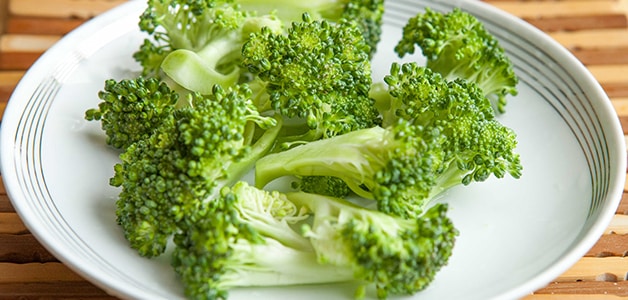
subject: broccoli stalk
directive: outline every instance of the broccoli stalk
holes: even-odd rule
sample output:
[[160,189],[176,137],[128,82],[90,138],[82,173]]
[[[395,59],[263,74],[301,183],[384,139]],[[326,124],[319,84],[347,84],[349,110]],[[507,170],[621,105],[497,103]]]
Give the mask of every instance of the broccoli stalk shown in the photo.
[[238,182],[231,188],[223,188],[219,197],[202,203],[189,217],[184,230],[176,235],[174,241],[177,246],[173,253],[173,265],[184,284],[186,296],[196,299],[226,299],[231,288],[242,286],[272,286],[323,283],[353,280],[353,270],[328,264],[319,264],[309,240],[292,228],[309,217],[308,210],[298,208],[282,194],[255,189],[244,182]]
[[427,287],[441,268],[446,265],[451,254],[458,233],[450,219],[446,216],[447,204],[438,204],[426,211],[422,216],[409,219],[403,219],[379,212],[366,209],[344,200],[320,195],[299,192],[286,194],[287,198],[298,206],[307,207],[315,215],[311,225],[306,225],[306,236],[309,237],[321,263],[342,266],[353,269],[355,278],[369,284],[375,284],[378,298],[384,299],[391,295],[408,295],[413,294]]
[[182,221],[198,206],[200,201],[214,197],[222,186],[230,186],[251,170],[256,160],[272,148],[280,127],[274,118],[261,116],[250,101],[251,91],[243,85],[226,90],[216,85],[211,95],[190,94],[191,106],[177,110],[172,118],[165,120],[150,136],[131,145],[120,156],[121,162],[114,167],[115,173],[109,184],[122,188],[117,201],[117,219],[132,247],[142,255],[150,257],[159,255],[164,252],[169,237],[180,229]]
[[495,37],[485,29],[482,23],[472,15],[457,8],[448,13],[440,13],[427,8],[424,13],[419,13],[408,21],[403,30],[403,35],[394,50],[402,57],[415,52],[415,46],[420,47],[422,53],[427,59],[427,67],[441,74],[448,79],[462,78],[478,84],[486,96],[494,100],[498,112],[504,112],[507,101],[505,96],[518,94],[516,87],[519,79],[514,72],[512,63]]

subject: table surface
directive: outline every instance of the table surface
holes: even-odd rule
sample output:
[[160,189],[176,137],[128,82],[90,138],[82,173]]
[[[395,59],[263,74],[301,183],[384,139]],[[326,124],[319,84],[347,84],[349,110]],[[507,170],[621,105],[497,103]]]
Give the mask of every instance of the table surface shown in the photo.
[[[564,0],[560,1],[544,0],[529,1],[507,0],[484,0],[489,3],[521,18],[543,30],[567,48],[588,68],[608,94],[626,133],[628,120],[628,0]],[[15,86],[28,68],[43,52],[65,34],[96,15],[126,1],[118,0],[0,0],[0,116],[3,112]],[[41,246],[24,225],[13,208],[0,181],[0,299],[10,298],[31,299],[39,298],[94,299],[109,299],[113,298],[69,269]],[[609,227],[590,251],[571,268],[546,286],[529,295],[526,299],[613,299],[628,296],[628,196],[625,192],[621,203]]]

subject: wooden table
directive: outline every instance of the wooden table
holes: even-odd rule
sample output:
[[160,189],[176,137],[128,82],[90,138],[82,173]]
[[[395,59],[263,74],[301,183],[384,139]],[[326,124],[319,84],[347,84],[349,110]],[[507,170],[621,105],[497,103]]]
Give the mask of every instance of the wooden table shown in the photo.
[[[611,99],[624,128],[628,127],[628,0],[572,0],[550,1],[485,0],[491,4],[520,17],[545,31],[575,54],[589,69],[601,84]],[[41,53],[67,33],[90,18],[125,1],[116,0],[0,0],[0,116],[14,88],[25,72]],[[0,182],[0,299],[70,298],[112,299],[106,293],[73,272],[44,249],[23,224],[8,199],[4,186]],[[545,287],[525,299],[615,299],[628,294],[628,194],[624,194],[621,204],[608,229],[593,248],[570,269]]]

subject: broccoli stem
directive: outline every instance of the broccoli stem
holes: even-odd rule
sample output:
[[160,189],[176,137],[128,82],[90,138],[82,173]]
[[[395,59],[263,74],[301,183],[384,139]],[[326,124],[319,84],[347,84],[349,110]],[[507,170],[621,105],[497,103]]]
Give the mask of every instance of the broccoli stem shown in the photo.
[[333,283],[354,280],[353,270],[349,268],[319,263],[315,251],[302,251],[287,247],[275,240],[267,238],[264,245],[254,245],[254,251],[237,249],[239,247],[252,247],[248,244],[240,245],[234,245],[234,253],[242,253],[244,257],[239,257],[236,272],[225,274],[224,283],[230,286],[268,286],[310,284]]
[[225,182],[224,186],[231,186],[242,179],[241,178],[252,170],[258,160],[266,155],[274,147],[277,137],[281,130],[282,124],[281,118],[276,117],[277,122],[276,126],[267,129],[253,145],[252,144],[251,150],[245,157],[229,165],[227,171],[228,177]]
[[211,94],[214,85],[218,84],[226,88],[235,84],[239,79],[239,72],[238,68],[234,67],[227,73],[223,73],[218,70],[219,63],[224,58],[228,58],[240,49],[241,43],[234,41],[235,37],[225,37],[214,41],[198,52],[185,49],[179,49],[172,52],[165,57],[161,65],[162,71],[169,77],[178,84],[191,91],[198,92],[205,95]]
[[275,179],[288,175],[307,176],[328,176],[337,177],[345,181],[351,190],[360,196],[371,200],[374,196],[363,189],[360,185],[373,186],[372,179],[376,169],[383,167],[384,159],[378,159],[378,154],[382,153],[381,148],[385,138],[385,130],[379,126],[347,133],[331,139],[317,140],[316,144],[308,143],[291,149],[289,156],[284,152],[270,154],[260,159],[256,165],[255,187],[262,188]]

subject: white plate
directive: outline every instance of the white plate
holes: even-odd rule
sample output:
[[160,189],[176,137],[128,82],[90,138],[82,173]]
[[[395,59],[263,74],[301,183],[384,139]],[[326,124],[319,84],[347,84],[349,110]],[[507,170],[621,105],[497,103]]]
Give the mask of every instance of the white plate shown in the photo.
[[[388,71],[389,63],[396,58],[390,48],[395,44],[405,20],[426,6],[446,11],[457,5],[477,16],[502,43],[515,64],[520,79],[519,96],[509,99],[507,113],[499,118],[518,133],[524,173],[520,180],[507,179],[453,189],[445,201],[450,202],[450,214],[461,233],[449,265],[442,270],[428,289],[414,297],[422,299],[480,299],[521,297],[545,285],[570,267],[593,245],[606,228],[619,202],[625,179],[625,155],[624,138],[615,113],[603,90],[582,65],[562,47],[542,33],[522,21],[477,1],[388,1],[382,45],[374,64],[378,78]],[[97,92],[103,88],[104,79],[128,77],[139,69],[131,56],[143,38],[135,26],[145,1],[132,1],[94,19],[68,35],[40,58],[19,83],[7,107],[1,132],[2,176],[14,206],[32,233],[57,257],[76,271],[113,295],[126,298],[171,299],[181,297],[181,288],[166,258],[151,260],[141,258],[128,246],[115,222],[114,203],[118,191],[107,184],[118,154],[104,146],[104,136],[97,123],[83,120],[84,111],[98,104]],[[347,285],[236,289],[231,294],[231,299],[249,299],[253,296],[276,299],[320,299],[352,298],[352,288]]]

